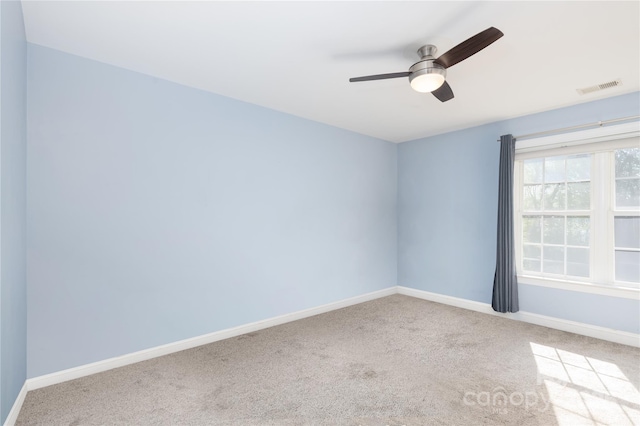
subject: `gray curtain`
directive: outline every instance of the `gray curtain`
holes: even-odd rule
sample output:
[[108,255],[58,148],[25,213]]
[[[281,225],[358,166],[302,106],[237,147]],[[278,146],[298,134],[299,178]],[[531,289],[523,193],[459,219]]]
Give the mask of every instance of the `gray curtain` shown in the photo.
[[494,278],[492,305],[493,309],[498,312],[515,312],[519,311],[518,290],[515,263],[515,256],[513,206],[513,179],[515,148],[515,140],[512,135],[502,135],[500,140],[499,189],[497,243],[496,267]]

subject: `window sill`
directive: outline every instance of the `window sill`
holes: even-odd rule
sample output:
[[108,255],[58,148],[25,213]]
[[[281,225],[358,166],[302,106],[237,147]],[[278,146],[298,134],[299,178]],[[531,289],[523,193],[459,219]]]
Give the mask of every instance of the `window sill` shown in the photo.
[[518,275],[517,278],[519,284],[539,286],[559,289],[587,293],[604,295],[608,296],[640,300],[640,289],[638,288],[595,284],[589,283],[575,282],[538,277],[528,276],[522,276]]

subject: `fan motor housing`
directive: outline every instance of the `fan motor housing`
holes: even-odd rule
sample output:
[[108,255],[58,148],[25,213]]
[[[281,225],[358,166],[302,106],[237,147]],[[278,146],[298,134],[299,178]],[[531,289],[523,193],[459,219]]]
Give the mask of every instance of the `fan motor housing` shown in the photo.
[[434,59],[428,59],[426,60],[422,60],[412,65],[409,70],[412,74],[408,77],[410,82],[417,77],[422,75],[429,74],[438,74],[445,78],[446,78],[446,69],[440,65],[434,62]]

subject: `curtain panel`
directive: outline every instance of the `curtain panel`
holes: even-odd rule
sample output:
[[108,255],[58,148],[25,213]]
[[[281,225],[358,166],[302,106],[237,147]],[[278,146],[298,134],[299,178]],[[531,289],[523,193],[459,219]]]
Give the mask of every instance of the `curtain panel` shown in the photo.
[[514,233],[513,191],[514,178],[515,140],[511,134],[500,137],[499,189],[496,266],[494,278],[492,304],[493,309],[498,312],[515,312],[519,311],[518,290],[516,271]]

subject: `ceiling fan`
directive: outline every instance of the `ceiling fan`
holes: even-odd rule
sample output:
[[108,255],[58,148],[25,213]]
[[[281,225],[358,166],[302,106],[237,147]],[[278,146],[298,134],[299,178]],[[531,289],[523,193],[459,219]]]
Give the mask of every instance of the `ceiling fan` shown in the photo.
[[472,56],[496,41],[504,35],[500,30],[490,27],[459,44],[437,58],[433,57],[437,51],[436,46],[428,44],[420,48],[417,52],[421,59],[410,67],[409,71],[350,78],[349,82],[355,82],[408,77],[412,88],[419,92],[426,93],[430,92],[443,103],[454,97],[451,87],[445,80],[446,74],[446,69]]

